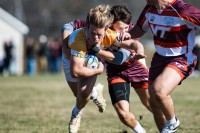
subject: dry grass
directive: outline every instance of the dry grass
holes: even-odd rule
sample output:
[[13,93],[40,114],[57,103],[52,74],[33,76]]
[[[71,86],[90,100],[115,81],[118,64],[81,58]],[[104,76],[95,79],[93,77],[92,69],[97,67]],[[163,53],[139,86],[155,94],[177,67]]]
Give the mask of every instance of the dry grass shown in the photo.
[[[33,77],[24,76],[20,77],[10,77],[6,78],[0,77],[0,133],[62,133],[67,132],[67,125],[69,121],[72,109],[76,100],[73,96],[64,79],[64,75],[53,75],[39,76]],[[200,79],[189,79],[176,89],[173,95],[176,107],[176,114],[181,121],[181,126],[178,133],[196,133],[200,132],[200,105],[199,107],[200,99]],[[97,108],[91,101],[85,109],[79,133],[119,133],[125,130],[131,133],[131,130],[129,129],[120,122],[111,104],[107,88],[106,78],[104,74],[98,77],[98,82],[105,84],[104,94],[107,101],[107,107],[106,112],[102,114],[98,112]],[[144,116],[141,122],[147,131],[147,133],[158,133],[151,114],[142,106],[136,94],[132,88],[130,101],[131,105],[131,110],[138,119],[140,115]]]

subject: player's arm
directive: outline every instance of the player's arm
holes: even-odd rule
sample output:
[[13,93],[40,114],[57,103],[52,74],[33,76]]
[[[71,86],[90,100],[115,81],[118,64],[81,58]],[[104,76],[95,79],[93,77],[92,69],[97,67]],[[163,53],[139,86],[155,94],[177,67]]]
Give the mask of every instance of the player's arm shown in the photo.
[[121,42],[120,47],[121,47],[134,50],[136,53],[144,53],[144,48],[142,44],[137,40],[129,39],[130,40],[125,40]]
[[180,13],[179,11],[180,18],[181,16],[184,21],[184,19],[186,20],[192,24],[194,24],[196,28],[200,29],[200,9],[199,9],[196,7],[189,4],[185,3],[185,6],[181,8]]
[[68,46],[68,38],[71,33],[70,31],[64,31],[63,34],[63,39],[64,37],[63,41],[62,46],[63,53],[69,57],[70,57],[70,48]]
[[119,47],[120,47],[118,51],[114,53],[115,57],[112,61],[111,63],[118,64],[123,64],[121,63],[126,62],[134,60],[138,60],[144,58],[146,58],[146,55],[144,53],[144,48],[142,44],[138,41],[138,38],[134,39],[130,39],[126,40],[126,39],[120,42],[116,42],[115,45]]
[[62,46],[62,50],[64,54],[68,57],[70,57],[70,48],[68,46],[68,39],[69,35],[73,32],[73,22],[69,22],[71,23],[64,24],[61,32],[62,43],[63,41]]
[[61,31],[61,35],[63,44],[67,44],[67,37],[73,32],[74,28],[73,29],[74,25],[74,22],[72,22],[64,24]]
[[73,31],[65,30],[64,30],[62,34],[62,38],[63,44],[67,44],[68,43],[68,39],[67,38],[72,32]]
[[136,39],[142,37],[149,29],[148,19],[146,18],[146,14],[152,7],[152,5],[146,5],[142,12],[141,13],[138,19],[136,25],[128,32],[131,34],[131,38],[134,39]]
[[134,56],[134,59],[139,59],[147,57],[144,55],[144,48],[142,44],[137,40],[130,39],[128,40],[123,41],[122,40],[121,47],[134,50],[134,54],[133,52],[132,57]]
[[73,31],[77,29],[85,27],[87,25],[85,20],[81,20],[77,19],[77,20],[64,24],[62,28],[62,33],[61,31],[62,35],[61,35],[63,43],[67,43],[67,40],[66,39],[72,32]]
[[63,45],[62,44],[63,51],[67,56],[69,53],[68,42],[68,38],[71,33],[75,30],[86,26],[86,22],[84,20],[78,20],[80,19],[75,20],[75,21],[64,24],[61,31],[61,34]]
[[113,44],[112,47],[120,47],[116,45],[120,44],[119,45],[121,44],[121,46],[126,48],[135,50],[137,52],[135,53],[134,51],[134,58],[133,57],[133,56],[130,51],[123,48],[120,48],[118,52],[113,52],[101,49],[97,46],[95,45],[90,49],[89,50],[89,54],[95,55],[111,63],[119,65],[122,64],[122,63],[128,61],[132,56],[132,59],[138,59],[145,58],[146,56],[144,54],[144,49],[142,45],[139,41],[136,41],[132,39],[124,41],[121,43]]
[[88,50],[88,54],[94,55],[104,60],[108,61],[112,61],[115,57],[115,56],[112,52],[105,50],[104,49],[99,47],[100,46],[94,45],[93,46],[93,47],[89,49]]
[[145,33],[145,31],[141,28],[143,27],[141,27],[137,24],[133,27],[134,28],[130,30],[129,33],[131,34],[131,38],[133,38],[133,39],[142,37]]
[[92,76],[97,75],[103,72],[104,68],[103,64],[101,63],[103,62],[99,62],[99,65],[97,69],[93,69],[85,67],[85,59],[84,57],[80,57],[72,55],[70,59],[70,63],[71,61],[70,65],[71,65],[70,67],[71,75],[76,78],[83,78]]
[[107,61],[112,61],[115,57],[115,56],[112,52],[100,49],[100,51],[95,55],[98,57],[102,58]]

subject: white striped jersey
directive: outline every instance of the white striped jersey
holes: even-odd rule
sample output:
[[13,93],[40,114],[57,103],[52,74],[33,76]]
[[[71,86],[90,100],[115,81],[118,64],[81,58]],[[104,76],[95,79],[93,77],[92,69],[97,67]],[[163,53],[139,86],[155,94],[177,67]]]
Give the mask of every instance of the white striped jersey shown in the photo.
[[191,54],[194,46],[195,38],[195,30],[200,27],[200,10],[196,8],[195,7],[185,3],[181,0],[175,0],[171,3],[170,3],[168,7],[161,11],[159,10],[154,6],[150,5],[146,5],[137,22],[137,25],[141,27],[144,31],[146,31],[150,28],[154,36],[154,42],[156,50],[160,55],[165,56],[176,56],[186,54]]

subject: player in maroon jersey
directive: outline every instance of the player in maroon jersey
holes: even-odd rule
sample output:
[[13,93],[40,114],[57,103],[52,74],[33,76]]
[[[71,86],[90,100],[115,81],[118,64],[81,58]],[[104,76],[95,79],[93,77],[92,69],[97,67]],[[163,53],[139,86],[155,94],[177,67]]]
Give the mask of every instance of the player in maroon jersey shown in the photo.
[[[137,133],[145,133],[144,129],[142,128],[140,124],[135,118],[134,114],[130,110],[129,95],[130,97],[130,84],[135,90],[144,106],[149,110],[151,111],[150,102],[149,104],[148,82],[148,68],[147,68],[145,63],[145,59],[141,59],[143,60],[137,60],[129,61],[125,62],[120,65],[115,64],[107,62],[106,65],[106,69],[109,88],[109,92],[112,103],[122,123],[129,127],[134,131]],[[133,29],[133,25],[131,22],[132,16],[130,12],[125,6],[121,5],[117,5],[112,7],[111,12],[114,16],[113,26],[110,28],[118,32],[128,32],[132,27]],[[109,50],[114,52],[121,51],[121,53],[125,53],[126,49],[120,48],[112,48],[112,46]]]
[[151,66],[149,72],[149,88],[151,103],[152,110],[156,124],[161,133],[171,133],[175,132],[180,124],[180,122],[175,115],[175,111],[173,101],[171,95],[172,93],[179,84],[190,75],[194,68],[196,63],[196,56],[191,52],[194,46],[195,34],[195,29],[200,27],[200,10],[186,3],[181,0],[147,0],[147,4],[143,10],[139,18],[135,27],[130,31],[132,38],[137,38],[143,36],[148,29],[152,29],[151,30],[154,36],[154,43],[156,51],[152,59]]

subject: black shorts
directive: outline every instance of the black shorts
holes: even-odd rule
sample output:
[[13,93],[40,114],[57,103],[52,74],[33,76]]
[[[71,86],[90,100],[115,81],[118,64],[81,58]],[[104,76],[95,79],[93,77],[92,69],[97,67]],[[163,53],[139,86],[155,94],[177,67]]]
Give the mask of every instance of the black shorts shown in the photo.
[[118,83],[117,83],[109,85],[109,92],[111,100],[113,105],[119,101],[121,100],[125,100],[129,102],[130,90],[130,84],[126,82],[120,82]]

